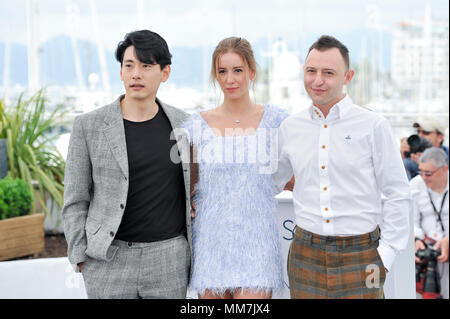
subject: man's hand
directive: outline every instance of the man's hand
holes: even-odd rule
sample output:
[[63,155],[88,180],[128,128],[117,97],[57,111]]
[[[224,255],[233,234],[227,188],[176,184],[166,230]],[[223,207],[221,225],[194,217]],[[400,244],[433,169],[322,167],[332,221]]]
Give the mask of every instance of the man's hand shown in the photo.
[[196,191],[192,191],[190,195],[191,201],[190,199],[191,205],[191,220],[195,218],[196,206],[194,202],[194,198],[196,193],[194,192]]
[[[416,254],[419,249],[423,250],[426,249],[425,245],[422,240],[415,240],[415,252]],[[417,263],[421,263],[420,257],[419,259],[416,255],[415,257],[415,262]]]
[[82,271],[83,267],[85,263],[86,262],[82,262],[80,263],[77,264],[80,274]]
[[192,206],[191,211],[191,219],[192,221],[195,217],[195,210],[196,212],[195,204],[193,203],[191,203],[191,208]]
[[422,154],[422,152],[417,152],[419,153],[410,154],[411,159],[417,164],[419,165],[420,164],[419,161],[420,157]]
[[405,157],[405,152],[409,152],[410,151],[410,147],[408,143],[407,142],[407,138],[405,137],[404,136],[401,140],[400,148],[401,156],[404,161]]
[[288,190],[292,192],[295,184],[295,176],[292,176],[291,180],[285,185],[284,190]]
[[449,259],[449,236],[446,236],[437,241],[433,248],[436,250],[439,249],[441,249],[441,255],[437,257],[437,261],[443,263],[448,261]]

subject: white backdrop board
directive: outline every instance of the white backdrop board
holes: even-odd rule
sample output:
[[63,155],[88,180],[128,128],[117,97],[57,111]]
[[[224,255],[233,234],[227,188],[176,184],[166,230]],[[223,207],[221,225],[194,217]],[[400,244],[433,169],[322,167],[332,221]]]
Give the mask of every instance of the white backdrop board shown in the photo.
[[[82,275],[74,272],[66,257],[56,258],[38,259],[0,262],[0,299],[24,299],[33,298],[44,299],[87,298]],[[413,241],[413,230],[410,226],[410,239],[407,249],[397,257],[392,270],[388,273],[384,288],[386,298],[394,299],[415,299],[415,277]],[[282,299],[290,298],[287,273],[287,253],[292,239],[295,225],[291,193],[284,192],[277,196],[278,204],[277,212],[282,246],[283,266],[283,272],[285,287],[281,292],[274,293],[273,298]],[[194,292],[189,291],[187,298],[198,298]],[[412,222],[412,212],[410,212],[410,219]]]

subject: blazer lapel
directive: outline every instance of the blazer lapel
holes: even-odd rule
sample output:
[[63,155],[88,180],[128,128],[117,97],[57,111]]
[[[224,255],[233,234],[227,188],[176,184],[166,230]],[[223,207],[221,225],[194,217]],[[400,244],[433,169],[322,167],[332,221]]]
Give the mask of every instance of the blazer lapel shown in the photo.
[[111,150],[114,157],[118,163],[124,175],[127,179],[129,178],[128,165],[128,159],[126,143],[125,132],[122,113],[120,105],[121,96],[114,102],[110,106],[108,114],[105,117],[105,128],[103,129],[103,133],[109,144]]
[[185,156],[189,156],[189,145],[188,138],[186,135],[185,131],[181,128],[184,120],[183,116],[181,111],[169,106],[157,99],[157,101],[162,108],[170,122],[172,129],[170,138],[176,141],[178,148],[179,154],[183,163],[189,163],[189,158]]
[[170,123],[172,127],[172,129],[180,127],[181,123],[179,117],[175,113],[172,108],[171,108],[163,102],[161,101],[158,98],[156,99],[158,103],[162,108],[164,112],[168,118]]

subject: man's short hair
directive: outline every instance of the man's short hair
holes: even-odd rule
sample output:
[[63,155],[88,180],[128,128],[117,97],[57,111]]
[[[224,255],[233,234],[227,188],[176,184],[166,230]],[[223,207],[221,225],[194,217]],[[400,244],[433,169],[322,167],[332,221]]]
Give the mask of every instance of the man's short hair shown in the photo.
[[445,151],[440,148],[432,147],[433,148],[429,148],[424,151],[420,158],[420,162],[423,163],[427,162],[431,160],[437,168],[441,168],[446,165],[448,166],[448,157]]
[[141,63],[154,64],[159,64],[162,70],[167,65],[171,65],[171,59],[172,55],[169,51],[166,41],[157,33],[147,30],[141,30],[127,33],[123,41],[119,42],[118,46],[115,53],[115,56],[118,62],[123,63],[123,57],[126,49],[130,46],[134,46],[136,56]]
[[350,68],[349,51],[345,45],[340,42],[340,41],[333,37],[328,35],[322,35],[317,41],[313,43],[309,49],[308,54],[314,49],[318,50],[319,51],[325,51],[334,48],[338,48],[343,58],[347,68],[348,69]]

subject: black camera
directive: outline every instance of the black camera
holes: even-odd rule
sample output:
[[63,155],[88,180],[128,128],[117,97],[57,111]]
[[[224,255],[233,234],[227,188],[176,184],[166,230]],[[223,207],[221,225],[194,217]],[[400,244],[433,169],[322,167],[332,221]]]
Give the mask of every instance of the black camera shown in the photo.
[[425,151],[428,148],[432,147],[432,145],[427,139],[423,138],[416,134],[413,134],[407,138],[407,142],[410,147],[410,151],[409,152],[405,152],[405,157],[410,157],[410,154],[420,153]]
[[421,260],[421,263],[416,264],[416,281],[418,284],[423,278],[423,292],[436,295],[440,294],[440,282],[439,275],[437,272],[437,258],[441,253],[441,249],[435,250],[429,247],[425,249],[420,249],[416,252],[416,256]]

